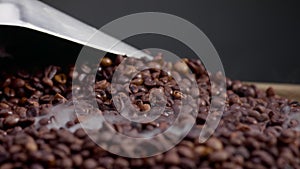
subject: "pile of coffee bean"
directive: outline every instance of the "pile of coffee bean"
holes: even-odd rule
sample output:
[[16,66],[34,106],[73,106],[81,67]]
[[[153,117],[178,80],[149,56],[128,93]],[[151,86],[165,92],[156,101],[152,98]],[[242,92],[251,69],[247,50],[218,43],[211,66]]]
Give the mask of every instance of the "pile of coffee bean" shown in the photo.
[[[195,75],[199,88],[198,113],[194,127],[182,141],[168,152],[147,158],[124,158],[110,153],[101,148],[88,137],[84,130],[80,128],[73,133],[69,128],[77,124],[81,119],[74,119],[66,123],[64,128],[49,128],[52,118],[42,118],[36,123],[36,117],[44,116],[50,113],[54,106],[72,102],[72,91],[94,90],[97,103],[102,114],[109,119],[110,115],[120,117],[112,99],[113,92],[110,88],[113,75],[117,68],[124,58],[123,56],[109,54],[101,60],[100,65],[95,67],[85,64],[79,67],[59,65],[52,65],[37,67],[26,67],[0,61],[0,168],[6,169],[15,168],[31,168],[35,169],[52,168],[120,169],[137,168],[161,169],[165,168],[174,169],[218,168],[223,169],[253,169],[275,169],[280,168],[285,169],[300,168],[300,142],[299,121],[295,118],[300,112],[300,103],[277,96],[272,88],[262,91],[258,89],[253,85],[247,85],[226,78],[227,98],[223,115],[218,127],[211,137],[204,143],[199,143],[198,136],[208,116],[212,84],[211,86],[208,74],[199,60],[185,59],[181,62],[171,64],[163,61],[160,55],[156,56],[153,61],[145,61],[144,63],[156,68],[145,70],[136,75],[129,84],[121,82],[119,88],[128,90],[132,107],[146,115],[153,108],[149,99],[150,91],[156,89],[163,91],[165,95],[166,110],[159,118],[152,122],[143,124],[128,121],[121,119],[111,123],[116,131],[134,136],[146,132],[157,131],[161,132],[167,129],[177,115],[180,106],[187,112],[192,109],[193,105],[181,105],[179,100],[185,97],[183,92],[195,93],[186,87],[184,92],[179,90],[178,85],[169,73],[160,70],[162,65],[186,75],[179,81],[184,85],[191,83],[187,72],[189,68]],[[88,79],[95,80],[95,85],[92,90],[89,86],[79,85],[72,85],[72,80],[85,84]],[[128,66],[121,68],[126,75],[133,71],[133,67]],[[96,68],[96,80],[92,73]],[[171,75],[176,76],[176,72]],[[221,78],[219,74],[215,76]]]

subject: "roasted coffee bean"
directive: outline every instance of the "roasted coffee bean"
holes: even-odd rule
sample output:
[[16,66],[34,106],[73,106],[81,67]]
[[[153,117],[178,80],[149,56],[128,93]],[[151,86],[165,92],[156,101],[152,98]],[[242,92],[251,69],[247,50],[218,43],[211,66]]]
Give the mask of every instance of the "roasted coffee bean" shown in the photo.
[[7,78],[2,82],[2,86],[3,88],[7,87],[11,84],[12,80],[9,76],[8,78]]
[[270,97],[275,96],[275,92],[273,88],[271,87],[269,87],[266,91],[267,97]]
[[137,78],[133,80],[132,79],[131,83],[136,85],[140,85],[144,83],[142,82],[144,82],[142,78]]
[[12,163],[3,163],[5,164],[1,164],[0,167],[2,169],[13,169],[14,167]]
[[151,106],[148,104],[143,104],[142,106],[141,104],[141,109],[143,112],[147,112],[151,110]]
[[50,78],[46,77],[45,76],[42,80],[43,83],[48,86],[51,87],[53,86],[53,82]]
[[272,156],[266,152],[265,151],[257,150],[253,152],[252,155],[260,158],[262,162],[264,162],[266,165],[271,166],[272,166],[273,163],[274,165],[274,160]]
[[39,124],[43,126],[48,125],[50,122],[51,121],[47,118],[43,118],[39,120]]
[[38,148],[37,145],[33,139],[34,138],[28,137],[27,142],[25,146],[27,150],[31,152],[32,151],[37,151]]
[[206,144],[207,144],[208,147],[210,147],[215,150],[222,150],[223,148],[222,142],[216,138],[212,138],[208,140]]
[[24,86],[25,85],[25,81],[23,79],[17,78],[12,82],[13,87],[16,88],[20,88]]
[[174,91],[173,94],[173,95],[176,99],[180,99],[184,97],[184,94],[182,92],[178,91]]
[[164,158],[163,162],[167,164],[174,165],[178,165],[180,162],[180,158],[176,152],[177,151],[172,151],[172,150],[169,152],[167,152]]
[[27,117],[29,118],[23,118],[18,121],[18,125],[23,128],[25,128],[31,126],[33,123],[34,125],[35,119],[31,117]]
[[129,165],[129,163],[126,159],[122,158],[117,158],[114,162],[114,168],[127,168]]
[[86,137],[86,131],[85,133],[84,129],[80,128],[81,129],[77,129],[74,134],[75,136],[79,138],[83,138]]
[[81,155],[77,154],[76,155],[72,155],[72,160],[74,165],[77,167],[81,166],[83,162],[83,157],[82,159]]
[[4,94],[8,97],[14,97],[16,93],[15,94],[15,90],[8,87],[5,87],[4,90]]
[[189,67],[187,66],[185,62],[181,61],[179,61],[175,63],[174,66],[175,70],[176,70],[180,73],[187,73],[189,71]]
[[183,158],[183,160],[182,158],[179,166],[181,166],[181,168],[191,169],[195,169],[196,167],[196,165],[194,161],[190,159],[186,158]]
[[58,74],[54,76],[54,80],[59,83],[61,84],[65,84],[67,82],[67,78],[65,74]]
[[87,169],[92,169],[96,168],[97,164],[97,162],[93,159],[86,159],[85,161],[84,159],[83,166],[84,168]]
[[1,102],[0,103],[0,109],[9,109],[10,107],[8,104]]
[[44,169],[44,167],[42,165],[38,164],[33,164],[29,167],[32,169]]
[[101,61],[101,65],[105,67],[111,66],[112,64],[112,62],[110,58],[106,57],[104,57]]
[[[227,92],[223,93],[218,88],[218,84],[211,85],[208,73],[199,60],[187,59],[173,64],[163,60],[162,56],[158,55],[154,60],[136,63],[140,67],[147,65],[156,68],[141,71],[132,79],[128,79],[136,69],[133,65],[123,65],[119,67],[126,77],[119,80],[115,91],[110,91],[112,77],[118,65],[124,60],[124,56],[106,55],[101,63],[87,64],[82,65],[77,71],[74,66],[65,67],[52,65],[31,70],[16,69],[16,73],[6,73],[7,70],[0,68],[4,75],[0,80],[0,161],[1,167],[16,168],[152,168],[242,168],[297,168],[300,164],[298,147],[299,143],[299,121],[290,117],[300,112],[300,103],[279,97],[272,88],[262,91],[251,85],[246,85],[239,81],[226,80]],[[93,92],[93,87],[86,86],[86,81],[95,80],[94,91],[101,113],[108,117],[107,121],[121,133],[134,136],[148,132],[164,131],[168,129],[181,109],[183,114],[188,114],[194,112],[195,102],[199,107],[195,125],[185,138],[170,151],[150,158],[136,159],[123,158],[109,153],[90,140],[88,136],[83,129],[78,129],[72,133],[66,129],[48,129],[49,119],[43,118],[35,124],[35,117],[42,115],[49,115],[56,104],[72,102],[72,93],[80,93],[85,90]],[[153,122],[144,124],[118,120],[113,116],[120,116],[112,100],[112,95],[118,91],[129,92],[132,106],[140,109],[145,116],[153,107],[150,93],[158,88],[164,95],[166,102],[162,101],[160,97],[154,97],[159,104],[166,106],[161,116]],[[198,143],[199,134],[209,113],[211,103],[220,107],[226,106],[218,127],[206,143]],[[101,141],[114,142],[114,138],[107,132],[100,130]],[[116,151],[129,151],[127,147],[122,147],[113,144],[105,146]],[[67,121],[65,126],[72,131],[80,119]],[[163,140],[149,145],[154,150],[165,144],[170,144]],[[211,78],[218,80],[225,79],[221,73],[211,74]],[[195,78],[199,88],[190,88],[192,75]],[[211,98],[212,94],[228,99],[223,103],[221,99]],[[97,70],[96,79],[90,74],[93,70]],[[170,73],[158,69],[163,67],[169,68]],[[72,85],[72,80],[77,80],[80,85]],[[180,102],[184,98],[188,100],[188,104]],[[135,63],[134,59],[128,58],[129,63]],[[200,98],[197,102],[192,99],[188,94],[195,98]],[[81,96],[89,100],[92,96]],[[143,149],[138,149],[134,152],[143,152]],[[83,108],[84,112],[88,112],[89,108]],[[180,90],[178,83],[185,88]],[[189,68],[194,74],[189,73]],[[110,119],[111,114],[114,118]]]
[[180,146],[177,148],[178,154],[179,154],[183,156],[184,157],[192,159],[194,158],[194,154],[192,150],[192,149],[189,148],[185,146]]
[[10,128],[15,127],[18,123],[20,119],[19,116],[15,115],[9,115],[11,116],[7,116],[4,121],[3,124],[5,129],[6,128]]
[[39,115],[39,108],[35,106],[30,106],[27,110],[26,115],[27,113],[27,117],[35,117]]
[[227,159],[229,156],[229,154],[225,151],[216,151],[218,152],[214,152],[210,154],[209,159],[213,162],[221,162],[227,160]]

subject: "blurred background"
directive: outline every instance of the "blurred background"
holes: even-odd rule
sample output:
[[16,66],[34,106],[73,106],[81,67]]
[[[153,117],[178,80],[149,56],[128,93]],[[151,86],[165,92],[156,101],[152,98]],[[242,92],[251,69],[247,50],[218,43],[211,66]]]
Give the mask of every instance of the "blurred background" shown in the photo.
[[[300,43],[300,6],[298,1],[252,0],[200,1],[182,1],[178,0],[168,1],[142,1],[138,0],[124,1],[118,1],[114,0],[108,1],[91,0],[87,1],[81,0],[41,0],[44,2],[80,20],[98,28],[113,20],[126,15],[139,12],[163,12],[173,14],[183,18],[198,26],[209,38],[218,52],[223,63],[226,75],[234,79],[238,79],[248,81],[271,82],[300,83],[300,57],[299,53]],[[150,47],[159,47],[165,49],[174,50],[173,52],[183,57],[187,57],[193,53],[186,51],[186,47],[178,42],[166,37],[159,37],[155,35],[145,35],[137,37],[130,38],[126,41],[139,48]],[[58,49],[62,50],[69,46],[69,49],[76,53],[80,47],[75,44],[64,44]],[[61,52],[48,50],[56,55]],[[2,37],[8,34],[1,32]],[[22,48],[26,51],[26,46]]]

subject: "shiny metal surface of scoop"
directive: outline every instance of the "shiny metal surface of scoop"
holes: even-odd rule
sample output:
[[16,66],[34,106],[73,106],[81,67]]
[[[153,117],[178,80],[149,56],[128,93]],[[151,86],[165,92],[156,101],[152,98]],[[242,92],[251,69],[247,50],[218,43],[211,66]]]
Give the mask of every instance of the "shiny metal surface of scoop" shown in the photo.
[[[127,44],[115,38],[100,31],[95,28],[84,23],[62,12],[39,1],[35,0],[0,0],[0,25],[5,25],[22,27],[27,28],[52,35],[61,38],[84,45],[107,52],[117,54],[130,56],[139,58],[144,56],[150,59],[152,58],[150,55],[146,54]],[[93,41],[89,42],[92,37]],[[114,45],[119,44],[116,46]]]

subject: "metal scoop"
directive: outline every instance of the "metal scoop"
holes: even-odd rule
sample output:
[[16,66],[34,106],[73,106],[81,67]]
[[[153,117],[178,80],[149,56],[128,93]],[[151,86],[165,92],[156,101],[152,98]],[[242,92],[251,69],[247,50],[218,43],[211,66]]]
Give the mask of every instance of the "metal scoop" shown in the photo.
[[[5,25],[22,27],[27,28],[52,35],[61,38],[84,45],[107,52],[117,54],[130,56],[138,58],[143,57],[147,57],[151,59],[151,56],[140,52],[135,48],[111,36],[99,31],[95,28],[88,25],[82,22],[39,1],[35,0],[0,0],[0,25]],[[89,38],[93,37],[93,42],[89,42]],[[115,48],[111,49],[112,45]],[[114,45],[118,43],[115,47]],[[134,56],[131,55],[134,53]]]

